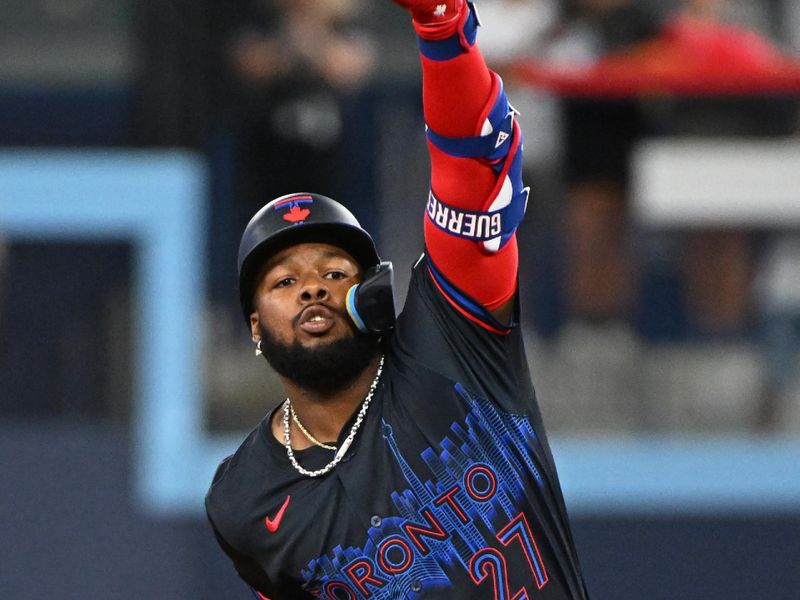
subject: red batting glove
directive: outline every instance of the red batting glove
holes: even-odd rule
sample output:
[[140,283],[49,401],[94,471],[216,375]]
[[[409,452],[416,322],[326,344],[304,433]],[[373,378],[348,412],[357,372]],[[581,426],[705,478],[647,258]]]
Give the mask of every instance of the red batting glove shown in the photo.
[[[443,37],[451,35],[465,13],[466,0],[393,0],[399,5],[409,10],[420,34],[431,39],[439,38],[441,30],[446,30]],[[432,35],[425,35],[426,31]]]

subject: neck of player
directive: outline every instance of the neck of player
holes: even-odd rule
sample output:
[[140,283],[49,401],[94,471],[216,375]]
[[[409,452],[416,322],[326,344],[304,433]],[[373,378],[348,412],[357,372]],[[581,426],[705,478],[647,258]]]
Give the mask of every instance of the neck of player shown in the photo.
[[[360,408],[377,373],[380,355],[376,355],[351,384],[341,390],[324,395],[299,386],[287,378],[280,377],[285,391],[298,418],[304,427],[319,441],[336,445],[342,429],[349,420]],[[290,436],[292,448],[296,450],[305,449],[314,445],[298,427],[294,422],[290,420]],[[284,444],[283,411],[280,407],[273,415],[271,422],[271,429],[275,438]]]

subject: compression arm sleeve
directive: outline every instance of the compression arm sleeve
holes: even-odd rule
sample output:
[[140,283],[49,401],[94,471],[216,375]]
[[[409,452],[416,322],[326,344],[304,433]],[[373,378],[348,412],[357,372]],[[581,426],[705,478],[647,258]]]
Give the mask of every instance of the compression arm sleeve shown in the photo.
[[[428,33],[423,26],[415,24],[418,32],[423,73],[423,101],[431,166],[431,192],[424,224],[425,243],[432,266],[452,287],[468,296],[489,312],[501,307],[513,298],[517,285],[518,249],[514,232],[524,210],[528,190],[521,190],[521,179],[513,171],[521,171],[521,138],[499,77],[489,70],[475,42],[476,17],[473,6],[463,8],[469,13],[453,39],[438,40],[425,39]],[[491,238],[497,232],[492,226],[504,218],[503,233]],[[517,176],[520,182],[512,186],[508,175]],[[481,231],[479,225],[484,222],[488,229]],[[505,211],[498,211],[497,206],[505,206]]]

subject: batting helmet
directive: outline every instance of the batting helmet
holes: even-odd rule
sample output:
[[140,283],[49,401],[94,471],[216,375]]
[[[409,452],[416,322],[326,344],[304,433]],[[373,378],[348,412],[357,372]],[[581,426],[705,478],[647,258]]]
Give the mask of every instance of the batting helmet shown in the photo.
[[274,199],[259,210],[252,218],[245,229],[240,242],[238,257],[240,303],[247,323],[253,310],[253,297],[261,267],[269,257],[289,246],[306,242],[327,243],[344,249],[366,270],[381,263],[372,237],[362,228],[353,214],[342,205],[328,197],[311,193],[293,193]]

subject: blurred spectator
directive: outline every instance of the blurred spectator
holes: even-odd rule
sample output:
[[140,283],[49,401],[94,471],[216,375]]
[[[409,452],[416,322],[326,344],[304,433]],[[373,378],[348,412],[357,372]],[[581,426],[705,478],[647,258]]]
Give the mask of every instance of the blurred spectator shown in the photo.
[[[554,47],[553,60],[582,58],[584,63],[595,63],[589,79],[608,95],[601,100],[587,95],[565,100],[566,152],[566,290],[569,315],[575,320],[630,322],[639,292],[640,265],[629,241],[627,190],[629,150],[644,135],[662,134],[717,135],[765,135],[786,132],[786,122],[781,123],[779,105],[766,98],[744,102],[711,97],[715,94],[732,94],[732,86],[746,95],[754,93],[745,82],[758,86],[783,64],[778,50],[754,33],[720,24],[728,4],[723,0],[689,0],[655,3],[626,0],[577,0],[569,4],[567,16],[579,25],[568,26]],[[743,334],[749,325],[753,254],[751,237],[743,231],[718,230],[689,233],[683,252],[683,288],[689,331],[705,335]],[[631,78],[638,74],[640,79],[651,77],[665,87],[692,88],[677,92],[670,116],[646,114],[647,105],[636,90],[648,88]],[[748,77],[743,84],[735,82],[735,72]],[[773,109],[773,116],[763,120],[766,105]],[[603,72],[617,84],[616,88],[603,79]],[[708,98],[700,102],[691,96],[695,94]],[[702,89],[707,75],[709,90]]]
[[[637,287],[637,271],[630,245],[627,217],[627,186],[629,153],[633,144],[642,134],[644,127],[639,105],[635,98],[599,99],[573,99],[565,99],[565,145],[566,209],[565,213],[566,275],[565,287],[568,318],[598,322],[630,320]],[[572,60],[578,55],[585,62],[596,61],[606,54],[623,51],[655,35],[663,23],[665,3],[634,2],[630,0],[578,0],[568,3],[568,23],[552,51],[552,60]]]
[[[796,427],[800,422],[800,397],[796,394],[800,386],[800,305],[800,238],[796,234],[777,236],[767,251],[757,279],[756,289],[761,321],[761,330],[764,355],[765,372],[758,425],[764,429]],[[791,397],[793,389],[796,397]]]
[[240,184],[237,195],[245,215],[251,215],[268,199],[291,191],[314,190],[334,195],[339,187],[335,162],[346,128],[356,124],[347,121],[345,103],[368,82],[374,61],[372,47],[365,34],[352,27],[351,20],[358,5],[357,0],[258,0],[250,6],[242,22],[232,36],[229,48],[229,60],[239,102],[235,118],[237,178]]

